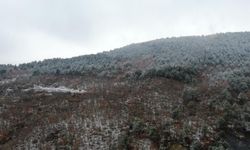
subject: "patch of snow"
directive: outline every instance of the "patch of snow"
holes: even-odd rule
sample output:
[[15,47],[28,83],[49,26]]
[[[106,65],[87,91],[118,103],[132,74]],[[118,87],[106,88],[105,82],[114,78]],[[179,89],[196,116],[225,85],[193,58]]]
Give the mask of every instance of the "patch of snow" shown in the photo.
[[11,93],[13,93],[14,90],[10,88],[8,88],[7,90],[6,88],[5,95],[6,96]]
[[8,79],[2,80],[0,81],[0,85],[7,84],[13,82],[17,81],[16,80],[16,78],[12,78],[14,79]]
[[15,91],[13,89],[9,88],[5,90],[7,91],[5,92],[9,93]]
[[78,94],[87,92],[84,90],[74,89],[68,88],[64,86],[54,87],[45,87],[36,85],[35,84],[33,88],[25,89],[22,91],[26,92],[32,90],[34,90],[36,92],[41,92],[56,93],[75,93]]

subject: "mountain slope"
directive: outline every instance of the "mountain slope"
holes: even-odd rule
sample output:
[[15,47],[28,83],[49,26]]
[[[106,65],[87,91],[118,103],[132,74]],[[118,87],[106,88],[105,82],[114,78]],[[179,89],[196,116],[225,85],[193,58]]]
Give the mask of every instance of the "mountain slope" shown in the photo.
[[250,32],[240,32],[238,33],[229,33],[204,36],[194,36],[162,39],[130,45],[107,52],[100,53],[96,55],[88,55],[65,59],[52,59],[13,66],[9,65],[0,65],[0,149],[141,149],[151,150],[162,149],[249,149],[250,133]]
[[131,69],[140,69],[145,70],[153,67],[159,68],[169,66],[189,66],[191,65],[199,68],[203,68],[207,66],[228,67],[234,69],[237,67],[244,67],[249,65],[250,49],[250,32],[241,32],[239,33],[229,33],[204,36],[195,36],[175,38],[169,38],[156,40],[127,46],[108,52],[101,53],[94,55],[81,56],[69,59],[52,59],[39,62],[35,62],[21,65],[21,68],[36,70],[47,73],[55,72],[58,68],[63,73],[67,73],[76,71],[81,73],[95,69],[101,71],[113,68],[126,70],[127,66],[131,66]]

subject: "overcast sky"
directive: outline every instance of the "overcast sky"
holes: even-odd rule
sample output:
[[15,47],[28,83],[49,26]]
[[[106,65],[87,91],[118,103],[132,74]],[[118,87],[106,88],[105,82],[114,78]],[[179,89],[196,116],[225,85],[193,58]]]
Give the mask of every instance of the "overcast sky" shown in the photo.
[[250,0],[0,0],[0,64],[7,63],[15,64],[37,60],[41,60],[45,58],[62,57],[63,58],[99,52],[109,50],[132,43],[140,42],[159,38],[176,36],[191,35],[203,35],[221,32],[250,31]]

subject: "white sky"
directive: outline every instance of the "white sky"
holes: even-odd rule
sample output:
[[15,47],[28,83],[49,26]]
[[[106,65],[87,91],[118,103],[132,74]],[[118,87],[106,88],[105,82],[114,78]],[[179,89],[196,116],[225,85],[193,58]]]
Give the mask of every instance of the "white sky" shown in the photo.
[[0,0],[0,64],[7,63],[15,64],[48,58],[61,57],[65,58],[75,56],[99,52],[116,48],[132,43],[167,37],[189,35],[203,35],[221,32],[250,31],[250,0],[87,0]]

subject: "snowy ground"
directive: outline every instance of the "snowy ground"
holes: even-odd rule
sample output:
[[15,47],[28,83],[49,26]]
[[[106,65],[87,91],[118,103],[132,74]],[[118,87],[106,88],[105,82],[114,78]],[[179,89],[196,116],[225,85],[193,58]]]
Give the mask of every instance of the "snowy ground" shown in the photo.
[[45,87],[36,85],[35,84],[33,88],[26,89],[23,91],[28,91],[33,90],[37,92],[42,92],[57,93],[76,93],[81,94],[79,93],[83,93],[87,92],[84,90],[74,89],[68,88],[64,86],[56,87]]
[[0,85],[8,84],[9,83],[17,81],[16,80],[16,78],[12,78],[14,79],[10,79],[0,80]]

